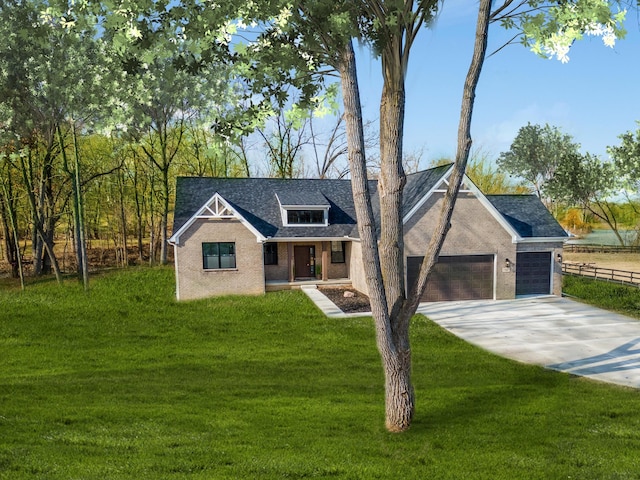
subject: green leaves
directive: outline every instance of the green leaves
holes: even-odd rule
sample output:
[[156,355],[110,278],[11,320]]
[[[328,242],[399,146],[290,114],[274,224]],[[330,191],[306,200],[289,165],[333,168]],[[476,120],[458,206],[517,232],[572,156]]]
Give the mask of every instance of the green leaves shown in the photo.
[[569,2],[562,0],[547,1],[530,1],[522,4],[524,10],[517,12],[511,12],[503,17],[497,17],[503,27],[509,29],[517,29],[521,31],[520,41],[535,53],[546,58],[555,58],[563,63],[569,62],[569,52],[572,45],[576,40],[581,40],[584,35],[600,36],[605,46],[613,47],[616,40],[624,37],[626,33],[623,26],[626,15],[626,10],[621,10],[614,6],[617,2],[602,0],[577,0]]
[[635,134],[630,131],[624,133],[618,137],[621,141],[620,145],[607,147],[607,151],[614,161],[621,174],[624,176],[624,182],[627,187],[637,193],[640,182],[640,122],[637,122],[639,127]]
[[555,200],[570,205],[579,205],[585,207],[591,203],[605,199],[617,191],[620,186],[615,167],[612,163],[602,161],[599,157],[588,153],[584,155],[577,152],[572,152],[563,158],[563,162],[559,163],[553,177],[544,188],[545,193]]
[[561,132],[559,128],[545,124],[544,126],[527,124],[519,130],[517,135],[512,144],[509,151],[501,153],[497,162],[499,167],[513,175],[521,177],[530,182],[540,197],[544,186],[553,176],[557,168],[568,156],[577,154],[580,146],[573,141],[572,137]]

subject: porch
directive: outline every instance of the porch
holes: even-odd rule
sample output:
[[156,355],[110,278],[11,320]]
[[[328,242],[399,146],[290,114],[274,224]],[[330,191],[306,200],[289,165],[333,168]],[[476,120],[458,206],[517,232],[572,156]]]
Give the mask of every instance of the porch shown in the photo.
[[351,287],[351,280],[348,278],[326,279],[328,280],[314,279],[297,279],[293,281],[279,280],[267,280],[265,283],[265,290],[266,292],[282,290],[287,290],[300,289],[305,286],[314,286],[318,287],[327,286],[342,286]]

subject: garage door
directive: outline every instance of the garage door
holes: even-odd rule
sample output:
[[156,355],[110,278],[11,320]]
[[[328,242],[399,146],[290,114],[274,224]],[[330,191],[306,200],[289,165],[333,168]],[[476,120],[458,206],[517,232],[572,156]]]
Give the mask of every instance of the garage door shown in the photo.
[[550,294],[551,268],[551,252],[524,252],[522,253],[517,253],[516,268],[516,295]]
[[[440,256],[429,277],[426,290],[420,300],[425,302],[480,299],[493,299],[494,281],[494,255],[476,255],[472,256]],[[416,280],[423,257],[407,257],[407,279],[408,285],[413,285]]]

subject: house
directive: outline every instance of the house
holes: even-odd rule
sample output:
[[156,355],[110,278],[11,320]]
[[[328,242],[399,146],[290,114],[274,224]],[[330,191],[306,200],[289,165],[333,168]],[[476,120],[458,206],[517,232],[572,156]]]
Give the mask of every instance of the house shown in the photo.
[[[174,247],[178,299],[183,300],[230,294],[261,294],[272,288],[291,288],[304,283],[347,282],[360,291],[367,294],[355,209],[349,180],[320,179],[193,178],[180,177],[177,184],[173,233],[170,242]],[[563,243],[568,236],[535,195],[485,195],[465,176],[459,195],[448,235],[422,301],[481,299],[510,299],[520,295],[561,294],[561,267]],[[415,281],[423,255],[437,221],[452,165],[446,165],[408,175],[404,193],[403,215],[407,286]],[[379,211],[377,181],[370,181],[374,212]]]

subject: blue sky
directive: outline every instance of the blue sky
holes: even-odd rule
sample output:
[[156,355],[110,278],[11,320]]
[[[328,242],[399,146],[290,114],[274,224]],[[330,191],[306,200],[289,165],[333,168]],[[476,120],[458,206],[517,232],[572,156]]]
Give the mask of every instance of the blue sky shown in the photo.
[[[493,159],[509,147],[519,128],[527,124],[552,124],[573,136],[583,151],[607,157],[606,146],[618,144],[618,135],[638,128],[636,121],[640,119],[640,20],[635,12],[628,12],[626,25],[628,37],[617,41],[613,49],[605,47],[600,37],[586,37],[571,48],[569,64],[541,58],[519,44],[508,46],[485,61],[477,92],[472,127],[473,144]],[[423,150],[421,166],[425,167],[434,159],[454,156],[457,138],[457,130],[463,84],[472,53],[475,28],[477,2],[469,0],[453,0],[446,3],[435,28],[421,32],[413,50],[406,82],[407,96],[405,131],[405,152]],[[377,119],[381,86],[380,65],[370,57],[369,49],[356,47],[359,79],[365,119]],[[489,52],[494,51],[510,37],[499,25],[493,24],[489,36]]]

